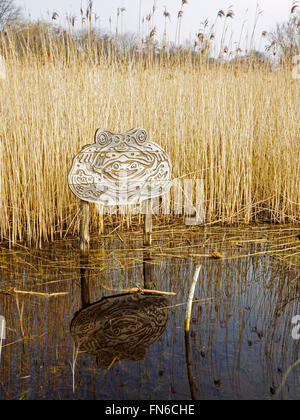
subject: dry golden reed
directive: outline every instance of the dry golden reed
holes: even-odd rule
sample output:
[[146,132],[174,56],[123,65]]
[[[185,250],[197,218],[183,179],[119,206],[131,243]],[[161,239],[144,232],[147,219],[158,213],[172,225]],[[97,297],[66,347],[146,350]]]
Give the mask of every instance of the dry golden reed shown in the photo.
[[[281,223],[298,223],[300,218],[300,189],[299,93],[300,81],[293,79],[291,69],[283,66],[274,71],[267,67],[211,65],[206,61],[194,63],[188,53],[178,52],[178,57],[167,53],[155,62],[152,52],[140,59],[130,56],[118,56],[111,47],[107,54],[100,51],[93,55],[91,39],[85,54],[79,55],[71,41],[64,45],[54,39],[45,48],[42,44],[38,55],[28,49],[18,53],[12,38],[3,52],[6,59],[6,78],[0,81],[0,152],[1,156],[0,179],[0,240],[8,240],[12,243],[23,239],[35,245],[66,234],[77,234],[79,225],[79,202],[68,189],[67,176],[73,157],[84,144],[92,143],[95,130],[100,126],[115,132],[123,132],[138,126],[147,129],[150,139],[157,142],[170,154],[174,178],[204,179],[206,223],[249,223],[262,218]],[[92,215],[92,230],[101,231],[104,222],[94,209]],[[166,216],[167,222],[172,222],[172,217]]]

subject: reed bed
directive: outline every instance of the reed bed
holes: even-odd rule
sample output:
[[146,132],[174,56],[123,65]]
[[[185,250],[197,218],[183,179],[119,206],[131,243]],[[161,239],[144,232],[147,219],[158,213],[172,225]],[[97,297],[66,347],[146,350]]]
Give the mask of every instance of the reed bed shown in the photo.
[[[129,49],[121,54],[112,44],[95,46],[92,36],[80,50],[70,34],[63,43],[50,34],[41,36],[38,52],[24,37],[23,44],[13,31],[0,35],[0,54],[5,58],[6,78],[0,80],[0,156],[0,241],[8,240],[12,244],[22,240],[36,246],[59,237],[77,235],[79,228],[79,202],[68,189],[67,176],[73,157],[83,145],[92,143],[95,130],[101,126],[116,132],[123,132],[137,126],[146,128],[150,139],[157,142],[169,153],[173,166],[173,177],[183,179],[204,179],[205,224],[251,223],[261,220],[279,223],[300,223],[300,200],[299,81],[292,78],[292,68],[283,65],[274,71],[268,65],[242,64],[231,65],[211,64],[207,59],[196,59],[191,51],[176,50],[174,54],[165,49],[157,59],[152,49],[134,54]],[[116,223],[126,228],[142,221],[142,217],[129,214],[100,216],[92,205],[92,229],[96,232],[103,232],[105,226]],[[171,196],[171,214],[157,217],[158,221],[168,225],[185,219],[173,217],[173,200]]]

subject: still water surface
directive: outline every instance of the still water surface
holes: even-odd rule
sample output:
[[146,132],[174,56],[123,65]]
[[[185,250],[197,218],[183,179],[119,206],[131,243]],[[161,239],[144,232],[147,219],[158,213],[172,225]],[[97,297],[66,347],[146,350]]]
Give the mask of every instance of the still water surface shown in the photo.
[[[92,250],[87,259],[80,259],[76,240],[59,241],[41,250],[32,250],[19,246],[11,250],[2,246],[0,252],[0,315],[5,317],[6,331],[1,350],[0,371],[0,399],[169,399],[273,399],[288,368],[299,359],[299,341],[292,338],[292,318],[300,313],[299,296],[299,242],[297,229],[292,227],[272,228],[262,226],[245,230],[219,229],[185,231],[180,229],[156,233],[150,253],[141,249],[142,236],[138,233],[108,235],[92,240]],[[189,337],[184,334],[185,303],[196,264],[203,265],[195,291]],[[277,398],[300,399],[300,369],[299,364],[289,375]],[[177,293],[174,297],[127,293],[128,289],[136,286]],[[209,258],[208,255],[216,251],[223,255],[222,259]],[[191,361],[188,375],[187,360]]]

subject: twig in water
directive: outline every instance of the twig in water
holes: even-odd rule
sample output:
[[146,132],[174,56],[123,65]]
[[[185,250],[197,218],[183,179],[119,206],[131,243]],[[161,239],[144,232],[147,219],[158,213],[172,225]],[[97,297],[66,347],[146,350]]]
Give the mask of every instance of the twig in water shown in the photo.
[[300,359],[299,359],[288,368],[280,385],[280,386],[276,392],[273,398],[274,399],[278,396],[286,382],[288,376],[291,371],[300,363]]
[[128,289],[128,293],[146,293],[162,295],[167,295],[174,296],[177,294],[173,292],[168,292],[155,290],[151,289],[144,289],[139,287],[135,287],[137,288]]
[[[118,291],[126,293],[149,293],[153,294],[166,295],[174,296],[177,294],[174,292],[169,292],[161,291],[150,289],[145,289],[138,287],[134,287],[136,288],[124,289],[118,289]],[[116,290],[104,286],[102,285],[101,287],[106,290]]]
[[[158,308],[160,310],[169,309],[185,305],[187,304],[187,302],[183,302],[183,303],[176,304],[174,305],[166,306]],[[202,303],[211,301],[215,298],[212,297],[211,298],[201,299],[193,300],[192,303]]]
[[[70,362],[72,373],[72,380],[73,396],[75,393],[75,376],[76,364],[79,351],[79,347],[78,345],[77,349],[75,345],[73,347],[73,354],[72,363]],[[76,350],[74,349],[76,348]]]
[[0,319],[0,361],[1,363],[1,359],[2,345],[3,339],[5,339],[5,318],[1,316]]
[[14,293],[19,294],[26,294],[38,296],[45,297],[50,298],[48,297],[53,297],[66,295],[70,293],[69,292],[65,292],[49,293],[36,292],[30,291],[26,291],[18,290],[14,288],[13,291]]
[[118,361],[120,361],[119,357],[117,356],[113,358],[113,359],[107,368],[106,373],[107,373],[114,364]]
[[24,304],[22,304],[22,307],[20,311],[20,309],[18,295],[16,295],[16,302],[19,316],[20,324],[20,329],[22,337],[24,337],[23,320],[23,314]]
[[196,267],[193,277],[191,286],[189,291],[187,303],[185,322],[185,340],[186,354],[186,358],[188,377],[190,389],[192,400],[196,400],[196,389],[193,378],[192,372],[191,355],[190,342],[189,331],[191,312],[195,288],[199,276],[200,268],[201,270],[201,265]]

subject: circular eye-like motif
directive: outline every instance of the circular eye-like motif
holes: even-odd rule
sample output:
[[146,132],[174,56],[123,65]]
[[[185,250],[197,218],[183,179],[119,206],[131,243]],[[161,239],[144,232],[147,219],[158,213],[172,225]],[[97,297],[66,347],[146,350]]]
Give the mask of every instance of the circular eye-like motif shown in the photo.
[[136,139],[139,144],[142,144],[146,142],[147,138],[147,134],[146,130],[142,129],[141,129],[137,132],[136,137]]
[[98,130],[96,133],[95,140],[95,142],[99,144],[101,146],[105,146],[109,144],[111,140],[111,136],[109,132],[105,131]]

